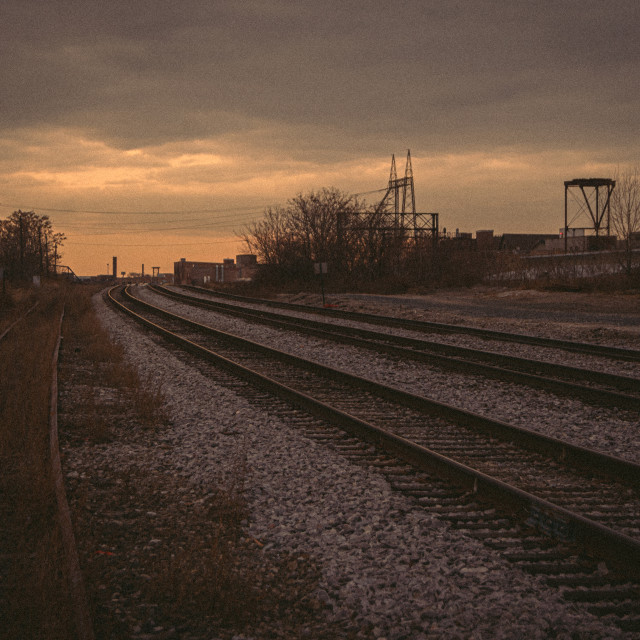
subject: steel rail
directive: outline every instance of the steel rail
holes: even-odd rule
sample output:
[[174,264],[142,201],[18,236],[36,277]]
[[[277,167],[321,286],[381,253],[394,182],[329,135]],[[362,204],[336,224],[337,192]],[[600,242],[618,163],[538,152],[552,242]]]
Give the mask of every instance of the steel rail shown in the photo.
[[395,400],[401,399],[405,406],[446,419],[501,439],[515,442],[534,451],[585,470],[603,473],[611,477],[622,478],[633,486],[640,488],[640,465],[527,429],[489,418],[485,416],[425,397],[413,394],[400,389],[305,359],[188,319],[141,300],[132,295],[127,286],[122,294],[131,302],[162,316],[179,322],[194,329],[223,338],[227,342],[274,357],[286,364],[303,367],[333,380],[338,380],[366,391],[372,391],[381,398]]
[[[556,393],[576,397],[589,404],[633,410],[640,410],[640,379],[552,363],[437,343],[363,329],[305,319],[193,297],[161,286],[150,286],[151,290],[181,302],[268,325],[305,333],[328,340],[360,347],[394,356],[428,363],[445,369],[466,373],[475,373],[489,377],[552,391]],[[561,377],[597,383],[618,389],[636,392],[636,396],[601,388],[569,382]],[[542,373],[559,376],[554,378],[540,375]],[[502,365],[488,364],[477,360],[498,363]]]
[[[395,434],[343,412],[222,356],[162,327],[115,300],[112,288],[108,295],[110,301],[122,311],[183,349],[200,356],[244,379],[265,388],[333,424],[347,430],[413,465],[419,469],[446,477],[482,498],[493,501],[497,498],[503,504],[508,503],[519,519],[537,519],[542,512],[548,518],[556,519],[571,530],[573,540],[598,557],[604,557],[627,575],[640,577],[640,541],[490,476]],[[575,455],[577,461],[582,457],[591,460],[606,460],[627,470],[628,480],[637,486],[639,466],[598,453],[529,432],[526,437],[561,445],[569,458]],[[487,424],[494,421],[446,406],[448,412]],[[397,395],[398,391],[371,381],[361,380],[360,384],[377,387],[385,393]],[[303,361],[332,375],[355,378],[337,370]],[[130,302],[156,313],[153,306],[131,297]],[[243,342],[251,349],[276,351],[248,341]],[[510,430],[527,431],[500,423],[494,423],[494,427],[506,427]],[[418,396],[411,397],[419,404],[426,400]],[[242,341],[233,336],[215,331],[233,340]],[[204,327],[190,321],[185,321],[190,326]],[[164,316],[172,316],[163,310],[157,311]],[[400,392],[408,399],[411,395]],[[302,360],[283,354],[287,358]]]
[[572,352],[603,356],[619,360],[640,362],[640,350],[636,350],[585,343],[575,342],[543,337],[484,329],[462,325],[451,325],[440,323],[399,318],[381,315],[289,303],[257,298],[252,298],[214,291],[191,285],[180,285],[181,287],[214,297],[221,297],[242,302],[292,310],[339,318],[397,327],[429,333],[465,334],[493,340],[548,347]]
[[66,495],[59,450],[58,431],[58,411],[57,407],[58,385],[57,369],[60,346],[62,339],[62,326],[64,315],[64,308],[59,319],[58,335],[52,360],[52,380],[50,388],[49,411],[49,434],[51,469],[53,487],[56,499],[58,524],[59,524],[66,565],[66,571],[69,587],[69,593],[72,603],[77,636],[79,640],[94,640],[94,634],[82,572],[80,566],[69,506]]

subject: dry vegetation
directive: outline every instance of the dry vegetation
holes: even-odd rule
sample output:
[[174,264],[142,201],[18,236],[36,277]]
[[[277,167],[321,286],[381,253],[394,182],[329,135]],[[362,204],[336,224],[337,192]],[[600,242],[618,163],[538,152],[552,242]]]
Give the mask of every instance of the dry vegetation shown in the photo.
[[[68,638],[72,636],[63,570],[62,551],[55,513],[55,500],[50,479],[48,454],[49,448],[48,431],[50,375],[53,350],[57,339],[61,304],[55,292],[51,289],[40,291],[40,305],[14,327],[0,345],[0,497],[0,635],[7,638]],[[12,294],[12,305],[4,304],[4,320],[30,307],[32,301],[29,295],[19,292]]]
[[[76,289],[68,304],[65,316],[62,371],[61,383],[73,388],[73,407],[67,407],[65,414],[65,427],[76,437],[93,443],[106,442],[112,439],[111,425],[115,423],[117,416],[125,414],[129,419],[133,417],[142,428],[154,428],[164,423],[163,398],[161,389],[147,380],[142,380],[134,367],[125,361],[123,347],[112,342],[109,336],[97,319],[91,300],[92,289]],[[63,366],[68,362],[70,366]]]

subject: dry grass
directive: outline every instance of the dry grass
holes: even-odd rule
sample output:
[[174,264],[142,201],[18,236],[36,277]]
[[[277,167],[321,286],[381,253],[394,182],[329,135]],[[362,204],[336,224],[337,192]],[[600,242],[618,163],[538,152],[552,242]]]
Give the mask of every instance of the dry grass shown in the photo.
[[71,632],[68,604],[64,595],[67,591],[61,563],[63,556],[58,533],[54,498],[49,472],[48,412],[51,359],[57,335],[60,306],[55,291],[44,289],[39,292],[40,307],[16,326],[0,345],[0,498],[0,638],[68,638]]
[[[111,426],[124,416],[137,422],[140,427],[155,428],[165,423],[164,398],[160,384],[150,379],[141,379],[137,369],[126,361],[123,347],[112,340],[97,318],[91,299],[96,290],[89,288],[78,288],[68,306],[65,321],[65,351],[73,350],[75,356],[83,365],[74,372],[67,372],[71,383],[84,385],[81,402],[76,403],[73,417],[69,419],[69,425],[75,429],[77,436],[95,443],[109,442],[112,437]],[[76,375],[82,380],[73,380]]]
[[[164,419],[162,390],[139,379],[136,371],[124,361],[122,348],[112,343],[96,318],[91,302],[91,290],[52,284],[37,290],[16,291],[3,299],[0,317],[7,326],[38,298],[39,306],[17,324],[0,344],[0,532],[0,638],[43,638],[55,640],[74,636],[71,613],[66,596],[68,591],[64,568],[64,555],[60,543],[55,499],[50,474],[49,447],[49,394],[51,374],[51,361],[63,304],[65,308],[64,347],[81,351],[89,367],[74,373],[83,383],[77,415],[70,422],[77,430],[78,437],[102,444],[112,438],[112,417],[126,405],[130,414],[146,427],[155,426]],[[105,390],[118,401],[106,411],[100,395]]]
[[12,287],[8,284],[5,284],[5,288],[3,292],[1,284],[0,285],[0,334],[18,317],[27,309],[32,305],[38,294],[31,289],[19,288]]
[[[245,501],[241,487],[244,481],[244,469],[237,466],[234,476],[225,483],[216,484],[182,516],[188,525],[174,546],[154,558],[149,558],[148,572],[150,579],[143,592],[149,601],[161,603],[163,617],[173,622],[186,621],[192,618],[215,618],[219,624],[240,626],[255,617],[260,597],[256,584],[256,573],[238,562],[245,551],[238,543],[241,535],[241,523],[247,515]],[[180,499],[180,485],[164,480],[161,484],[176,501]],[[175,516],[170,508],[165,516],[172,520]]]
[[164,407],[164,396],[161,383],[153,380],[151,377],[144,379],[137,378],[131,388],[132,392],[131,402],[135,410],[136,417],[143,427],[155,427],[166,422],[167,416]]

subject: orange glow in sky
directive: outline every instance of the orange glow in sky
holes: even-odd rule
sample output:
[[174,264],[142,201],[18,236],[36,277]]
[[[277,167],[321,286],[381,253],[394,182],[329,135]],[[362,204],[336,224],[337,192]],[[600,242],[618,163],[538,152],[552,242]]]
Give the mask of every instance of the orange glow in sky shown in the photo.
[[[200,261],[219,261],[247,251],[239,236],[250,223],[259,219],[267,206],[283,205],[295,195],[332,186],[351,194],[362,193],[371,204],[381,198],[389,178],[391,156],[362,158],[349,162],[323,163],[279,159],[254,153],[233,154],[217,141],[194,141],[190,153],[188,142],[125,151],[76,136],[72,131],[56,130],[30,146],[23,155],[22,168],[4,175],[11,188],[5,190],[0,210],[6,217],[19,208],[50,216],[55,229],[66,234],[61,261],[79,275],[98,275],[111,270],[112,256],[118,256],[118,272],[132,273],[158,265],[162,273],[173,271],[173,263],[183,257]],[[493,228],[498,232],[556,232],[563,222],[563,176],[609,174],[615,170],[612,164],[585,164],[577,153],[564,151],[526,152],[519,150],[504,150],[499,154],[468,152],[426,156],[411,152],[417,210],[440,213],[440,228],[474,231],[481,228]],[[404,175],[406,152],[401,150],[396,155],[397,175]],[[82,150],[69,158],[59,158],[59,148]],[[207,146],[220,151],[206,153]]]
[[369,205],[378,202],[387,186],[392,153],[402,177],[408,148],[411,152],[417,212],[438,214],[441,231],[492,229],[497,233],[557,233],[564,220],[564,180],[610,176],[640,166],[638,123],[640,49],[637,34],[640,6],[637,0],[616,0],[615,6],[595,0],[556,2],[443,2],[407,0],[400,11],[389,11],[387,4],[305,0],[293,2],[136,2],[116,0],[100,3],[3,0],[0,24],[2,115],[0,122],[0,220],[20,209],[50,216],[55,230],[66,234],[62,262],[80,275],[104,274],[115,255],[121,272],[138,272],[143,264],[169,271],[179,258],[219,261],[245,251],[237,235],[270,206],[281,205],[300,194],[333,187],[347,194],[364,194]]

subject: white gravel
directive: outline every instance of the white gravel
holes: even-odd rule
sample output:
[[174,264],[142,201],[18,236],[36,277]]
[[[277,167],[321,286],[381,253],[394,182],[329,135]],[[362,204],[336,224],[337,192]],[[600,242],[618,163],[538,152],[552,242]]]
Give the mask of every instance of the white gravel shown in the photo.
[[[100,317],[114,338],[126,347],[127,357],[138,363],[141,373],[162,383],[172,424],[162,435],[163,446],[157,448],[155,457],[140,462],[185,479],[185,483],[204,484],[231,464],[239,454],[246,455],[248,465],[247,494],[251,514],[246,533],[271,549],[310,555],[322,566],[322,582],[315,596],[328,603],[327,620],[349,619],[364,629],[369,622],[373,629],[360,637],[395,639],[456,638],[634,638],[606,625],[561,600],[556,592],[545,588],[541,581],[517,570],[479,542],[461,535],[390,489],[385,479],[375,472],[353,465],[336,453],[309,440],[276,416],[268,415],[178,359],[96,298]],[[370,354],[349,354],[353,368],[368,359],[369,375],[374,373]],[[116,460],[119,454],[118,442],[101,447],[101,454]],[[578,410],[585,424],[598,414],[576,406],[566,408],[570,414]],[[435,388],[434,372],[428,371],[427,387]],[[511,408],[525,419],[528,409]],[[406,370],[398,369],[397,376],[407,376],[413,365]],[[320,345],[309,347],[319,357]],[[460,398],[469,396],[468,382]],[[261,327],[258,331],[265,337],[268,331]],[[268,343],[276,341],[269,332]]]
[[[294,317],[327,322],[338,325],[364,328],[383,333],[391,333],[409,338],[473,349],[486,350],[517,357],[544,361],[632,377],[640,379],[640,363],[616,360],[565,351],[549,347],[512,343],[469,335],[452,333],[423,332],[332,317],[324,318],[310,311],[270,308],[266,311],[286,314]],[[456,324],[508,333],[512,333],[603,345],[640,350],[640,338],[637,331],[623,331],[617,328],[585,325],[579,326],[527,320],[518,322],[512,318],[506,327],[499,322],[479,322],[479,318],[457,317],[457,322],[452,322],[452,317],[437,315],[428,321],[445,324]],[[206,300],[211,300],[211,296],[191,290],[182,290],[177,286],[177,291]],[[222,300],[226,304],[236,304],[259,310],[266,309],[263,305]],[[423,318],[411,318],[415,309],[405,310],[399,317],[419,320]],[[136,295],[151,295],[150,289],[138,288]],[[163,297],[155,294],[153,304]],[[395,309],[382,309],[392,315]]]
[[[382,383],[548,435],[559,438],[612,455],[640,463],[640,422],[636,413],[596,407],[525,386],[447,372],[415,362],[401,362],[354,347],[334,344],[328,341],[268,327],[179,303],[141,287],[135,294],[155,305],[193,320],[320,363],[373,379]],[[504,343],[502,353],[510,353],[518,346]],[[579,357],[583,367],[588,365],[595,359]]]

